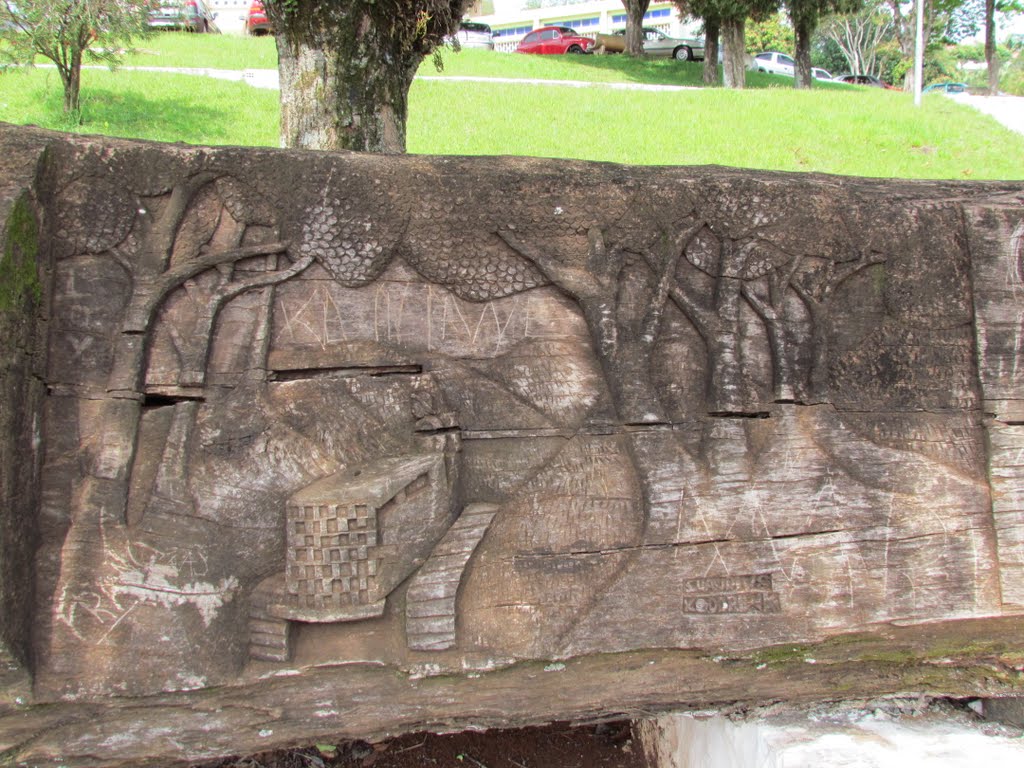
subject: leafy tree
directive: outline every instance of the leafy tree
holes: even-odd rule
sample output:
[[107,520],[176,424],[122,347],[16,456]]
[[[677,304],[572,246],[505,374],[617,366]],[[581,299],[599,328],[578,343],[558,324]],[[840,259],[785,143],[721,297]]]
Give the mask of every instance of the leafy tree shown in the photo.
[[879,45],[893,38],[893,17],[878,7],[868,7],[856,14],[835,15],[828,18],[822,26],[822,34],[841,50],[851,73],[880,76]]
[[343,3],[330,0],[267,0],[265,7],[273,23],[278,52],[281,87],[281,133],[284,146],[314,149],[341,149],[395,153],[405,152],[409,89],[421,62],[456,31],[469,0],[355,0]]
[[838,44],[823,32],[824,27],[830,22],[826,18],[816,32],[812,44],[812,66],[821,68],[836,74],[849,70],[847,60]]
[[855,11],[861,4],[862,0],[784,0],[793,26],[795,35],[795,70],[794,87],[798,89],[809,88],[812,82],[811,69],[811,50],[812,38],[821,17],[830,13]]
[[1001,60],[997,52],[995,18],[997,13],[1006,15],[1024,12],[1024,7],[1019,0],[963,0],[962,4],[951,12],[945,32],[946,39],[955,42],[975,36],[984,28],[984,56],[987,67],[989,92],[993,95],[998,92],[999,80],[999,71]]
[[924,2],[924,37],[926,45],[937,37],[941,37],[948,25],[950,17],[964,0],[913,0],[909,4],[896,0],[884,0],[893,21],[893,31],[902,53],[903,58],[907,63],[904,90],[913,90],[913,62],[915,50],[917,2]]
[[752,52],[771,51],[777,51],[785,53],[793,53],[795,44],[794,31],[792,27],[781,13],[776,13],[761,21],[755,21],[746,25],[745,36],[747,50]]
[[62,82],[64,94],[63,105],[65,113],[77,113],[80,106],[81,69],[84,59],[113,66],[119,61],[119,46],[146,32],[146,20],[149,4],[140,0],[6,0],[0,0],[0,38],[6,46],[4,53],[16,62],[31,63],[36,56],[43,56],[55,64]]
[[723,85],[732,88],[743,88],[745,84],[745,25],[747,19],[762,20],[778,10],[779,0],[673,0],[681,13],[704,20],[706,45],[704,79],[707,84],[709,80],[709,71],[713,71],[717,82],[717,50],[712,52],[706,47],[713,31],[715,39],[721,34],[724,49],[723,64]]
[[979,33],[984,19],[986,0],[963,0],[962,4],[951,12],[943,35],[946,40],[952,43],[958,43]]
[[643,44],[643,20],[650,4],[650,0],[621,0],[627,14],[625,33],[625,53],[632,56],[640,56],[644,53]]

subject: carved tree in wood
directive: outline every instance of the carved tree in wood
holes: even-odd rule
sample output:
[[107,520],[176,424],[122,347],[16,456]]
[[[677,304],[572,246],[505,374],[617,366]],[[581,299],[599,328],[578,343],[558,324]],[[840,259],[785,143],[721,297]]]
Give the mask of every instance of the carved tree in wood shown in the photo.
[[828,336],[832,301],[837,287],[862,270],[874,265],[883,263],[887,260],[883,254],[872,252],[855,252],[852,260],[841,263],[828,259],[812,265],[791,279],[791,284],[806,306],[810,316],[811,326],[810,346],[811,356],[808,397],[810,402],[826,402],[829,394],[829,376],[828,367],[830,348]]
[[704,228],[704,248],[687,250],[686,258],[689,263],[715,280],[714,291],[707,297],[679,280],[674,280],[668,292],[674,302],[694,326],[704,341],[708,356],[708,411],[713,414],[741,414],[750,409],[745,402],[741,384],[740,314],[744,284],[766,274],[777,265],[792,260],[789,255],[756,238],[736,240],[729,237],[717,238],[710,228]]
[[[275,285],[300,273],[313,261],[309,254],[293,260],[288,254],[289,243],[279,241],[241,246],[244,224],[229,225],[237,233],[228,244],[207,240],[192,246],[180,247],[179,238],[185,218],[199,196],[228,178],[215,170],[197,170],[176,183],[157,198],[123,192],[114,198],[131,206],[120,205],[118,235],[79,249],[90,253],[109,253],[130,277],[131,290],[113,345],[112,365],[100,401],[97,423],[99,433],[89,440],[84,475],[75,494],[69,528],[63,544],[63,566],[56,593],[57,613],[76,636],[82,629],[75,615],[125,615],[117,580],[134,564],[134,548],[128,528],[129,495],[143,409],[148,352],[163,304],[182,286],[189,285],[200,309],[198,326],[187,340],[179,333],[177,343],[183,370],[180,383],[200,387],[216,316],[228,301],[246,291]],[[268,271],[244,274],[237,269],[242,261],[265,258]],[[192,403],[182,412],[189,424],[179,424],[171,435],[188,431],[196,413]],[[81,664],[114,662],[108,656],[90,660],[88,652],[78,660]],[[82,244],[72,235],[64,239],[69,251]],[[183,464],[184,457],[169,444],[167,450]],[[82,585],[91,585],[93,599],[82,592]]]

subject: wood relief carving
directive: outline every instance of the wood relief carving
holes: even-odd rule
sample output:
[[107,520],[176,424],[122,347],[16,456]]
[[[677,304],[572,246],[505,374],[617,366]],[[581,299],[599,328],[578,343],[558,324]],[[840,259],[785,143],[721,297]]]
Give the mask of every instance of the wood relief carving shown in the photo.
[[523,662],[672,648],[733,654],[782,643],[811,643],[888,626],[1019,615],[1024,606],[1020,453],[1024,195],[1019,185],[875,182],[709,169],[638,169],[548,161],[403,158],[184,148],[39,135],[48,155],[30,186],[46,286],[38,483],[31,650],[34,696],[49,702],[251,685],[285,671],[353,663],[446,674],[478,673]]

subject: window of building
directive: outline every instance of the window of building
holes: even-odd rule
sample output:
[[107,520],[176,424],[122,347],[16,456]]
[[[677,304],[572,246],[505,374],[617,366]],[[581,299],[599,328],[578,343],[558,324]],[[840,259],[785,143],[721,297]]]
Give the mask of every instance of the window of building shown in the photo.
[[524,35],[532,31],[533,27],[529,25],[524,26],[512,27],[497,29],[493,29],[493,37],[511,36]]
[[591,18],[566,20],[551,22],[554,25],[565,26],[570,27],[578,31],[590,28],[597,28],[600,24],[600,17],[593,17]]
[[[669,19],[672,9],[667,8],[648,11],[644,16],[644,21],[660,19]],[[625,24],[627,20],[626,13],[612,14],[612,24]]]

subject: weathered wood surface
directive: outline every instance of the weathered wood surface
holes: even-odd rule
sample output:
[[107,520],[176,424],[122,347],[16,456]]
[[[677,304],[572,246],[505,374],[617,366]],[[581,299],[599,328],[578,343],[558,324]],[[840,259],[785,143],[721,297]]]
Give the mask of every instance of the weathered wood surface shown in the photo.
[[[915,687],[999,693],[1015,685],[1015,638],[995,650],[976,641],[990,633],[1017,638],[1024,604],[1024,484],[1021,427],[1024,188],[1018,184],[908,183],[705,169],[649,168],[527,160],[404,158],[162,146],[4,128],[5,211],[20,204],[35,226],[38,298],[4,308],[0,318],[24,338],[3,359],[5,415],[0,441],[5,499],[1,617],[12,669],[0,731],[9,761],[46,765],[186,760],[252,748],[253,727],[269,747],[335,734],[370,737],[433,724],[508,724],[781,695],[743,680],[751,665],[720,674],[712,657],[753,659],[766,646],[824,644],[832,669],[801,662],[784,689],[793,698],[823,695],[858,656],[835,639],[859,632],[877,655],[899,646],[892,626],[926,624],[933,645],[905,647],[897,666],[857,672],[857,694]],[[576,670],[550,691],[533,679],[554,659]],[[959,649],[946,672],[936,673],[934,646]],[[971,672],[984,656],[995,677]]]

